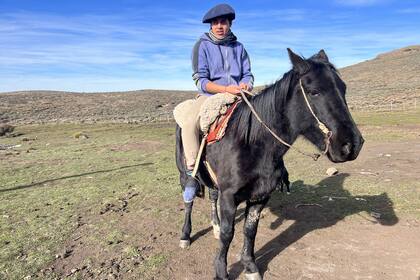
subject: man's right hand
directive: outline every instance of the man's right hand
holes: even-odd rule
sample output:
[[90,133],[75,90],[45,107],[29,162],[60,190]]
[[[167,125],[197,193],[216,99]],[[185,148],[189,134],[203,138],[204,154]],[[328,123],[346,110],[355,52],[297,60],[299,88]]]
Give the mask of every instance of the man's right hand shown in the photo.
[[225,87],[226,88],[225,91],[231,94],[238,95],[240,95],[241,89],[239,86],[233,84]]

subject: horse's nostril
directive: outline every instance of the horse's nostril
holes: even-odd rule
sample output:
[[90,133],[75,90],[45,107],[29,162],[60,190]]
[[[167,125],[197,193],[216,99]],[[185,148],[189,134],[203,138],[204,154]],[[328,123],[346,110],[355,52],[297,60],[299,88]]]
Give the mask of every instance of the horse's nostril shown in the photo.
[[351,154],[352,146],[352,144],[351,143],[347,143],[343,145],[342,150],[343,154],[347,155]]

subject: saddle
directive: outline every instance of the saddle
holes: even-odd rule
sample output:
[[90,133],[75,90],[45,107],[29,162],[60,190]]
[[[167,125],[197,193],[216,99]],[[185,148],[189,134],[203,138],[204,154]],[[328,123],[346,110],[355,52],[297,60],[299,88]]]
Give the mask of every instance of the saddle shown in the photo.
[[[238,96],[226,93],[220,93],[207,98],[201,106],[199,113],[201,136],[206,136],[201,141],[199,152],[197,158],[201,158],[201,157],[206,145],[210,145],[222,139],[225,134],[228,123],[233,113],[237,106],[241,101],[240,97]],[[176,122],[182,129],[184,124],[191,118],[189,113],[193,110],[196,105],[195,100],[189,99],[177,105],[174,110],[174,117]],[[202,161],[205,165],[210,177],[209,179],[217,186],[217,179],[211,168],[206,161]],[[196,161],[196,165],[193,172],[194,177],[198,169],[198,165]]]
[[[199,124],[202,134],[203,135],[207,135],[207,144],[211,144],[221,139],[224,135],[229,120],[233,112],[239,103],[241,97],[227,93],[219,93],[207,98],[201,106],[199,113]],[[189,112],[193,111],[195,106],[196,106],[195,99],[189,99],[177,105],[173,111],[175,120],[180,127],[183,128],[184,124],[188,122],[191,117]]]
[[227,126],[227,125],[233,113],[237,106],[237,105],[242,101],[238,100],[233,103],[234,104],[229,105],[228,109],[227,109],[225,114],[221,115],[219,115],[216,119],[211,125],[208,132],[206,140],[207,145],[213,144],[223,138],[223,135],[224,137]]

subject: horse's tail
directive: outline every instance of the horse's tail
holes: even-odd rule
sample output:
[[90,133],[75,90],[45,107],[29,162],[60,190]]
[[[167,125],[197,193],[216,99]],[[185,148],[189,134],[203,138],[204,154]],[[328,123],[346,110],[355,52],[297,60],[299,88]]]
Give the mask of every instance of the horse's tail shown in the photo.
[[181,134],[181,129],[179,125],[176,125],[176,155],[175,153],[176,160],[176,164],[180,174],[180,183],[183,190],[187,180],[186,165],[184,156],[184,152]]

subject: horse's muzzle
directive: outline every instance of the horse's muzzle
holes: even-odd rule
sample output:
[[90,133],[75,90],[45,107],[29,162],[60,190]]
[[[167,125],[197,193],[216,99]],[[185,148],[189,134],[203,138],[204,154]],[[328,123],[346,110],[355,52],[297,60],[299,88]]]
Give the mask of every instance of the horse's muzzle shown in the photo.
[[333,162],[337,163],[355,160],[358,156],[360,152],[363,145],[364,141],[363,137],[361,135],[354,138],[353,141],[348,141],[341,144],[332,142],[331,148],[329,150],[327,154],[328,158]]

